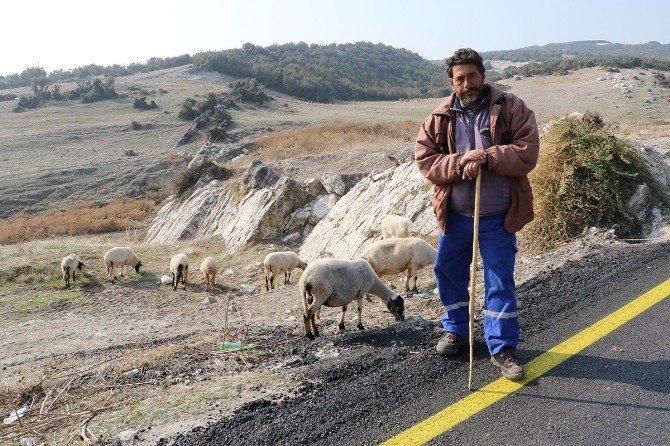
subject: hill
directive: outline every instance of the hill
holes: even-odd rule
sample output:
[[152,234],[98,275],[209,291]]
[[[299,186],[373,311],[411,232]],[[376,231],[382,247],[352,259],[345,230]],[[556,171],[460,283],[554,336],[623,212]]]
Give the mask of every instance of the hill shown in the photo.
[[628,44],[614,43],[604,40],[590,40],[559,43],[552,43],[540,46],[536,45],[515,49],[483,52],[482,56],[486,59],[495,59],[515,61],[527,61],[566,57],[564,56],[585,57],[627,56],[636,57],[644,57],[670,60],[670,44],[662,44],[658,42],[651,41],[644,44]]
[[195,66],[238,77],[253,77],[269,87],[300,98],[320,102],[331,102],[335,100],[379,100],[439,96],[448,94],[444,82],[444,69],[409,51],[385,45],[360,42],[353,44],[310,45],[303,42],[297,44],[273,45],[266,48],[247,43],[240,49],[200,53],[194,56]]

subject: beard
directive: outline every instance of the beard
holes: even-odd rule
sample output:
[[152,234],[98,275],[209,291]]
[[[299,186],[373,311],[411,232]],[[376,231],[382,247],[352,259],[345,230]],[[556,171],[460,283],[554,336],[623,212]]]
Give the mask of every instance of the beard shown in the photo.
[[461,94],[457,95],[460,101],[462,106],[470,108],[474,106],[479,102],[481,94],[483,87],[478,88],[472,88],[462,92]]

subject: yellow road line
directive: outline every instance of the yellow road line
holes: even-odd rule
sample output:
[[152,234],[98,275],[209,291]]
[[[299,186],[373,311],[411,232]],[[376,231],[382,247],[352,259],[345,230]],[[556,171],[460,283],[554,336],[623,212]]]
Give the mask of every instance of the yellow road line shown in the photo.
[[670,279],[669,279],[565,341],[526,364],[526,379],[515,382],[501,378],[489,384],[383,443],[382,446],[415,446],[422,445],[505,397],[519,389],[529,382],[539,377],[624,324],[633,318],[670,295]]

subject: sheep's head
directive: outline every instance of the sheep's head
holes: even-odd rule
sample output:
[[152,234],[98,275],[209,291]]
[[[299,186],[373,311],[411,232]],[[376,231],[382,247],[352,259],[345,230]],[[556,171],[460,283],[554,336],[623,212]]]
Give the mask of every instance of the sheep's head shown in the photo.
[[308,263],[301,260],[300,261],[298,267],[303,270],[307,267]]
[[142,262],[140,261],[135,265],[134,269],[135,269],[138,274],[139,272],[139,270],[141,266],[143,266]]
[[82,267],[86,266],[82,263],[84,262],[79,261],[77,265],[77,267],[81,272],[82,268]]
[[404,316],[404,299],[400,295],[396,295],[395,297],[388,301],[387,306],[388,310],[395,316],[396,321],[401,322],[399,321],[404,321],[405,317]]

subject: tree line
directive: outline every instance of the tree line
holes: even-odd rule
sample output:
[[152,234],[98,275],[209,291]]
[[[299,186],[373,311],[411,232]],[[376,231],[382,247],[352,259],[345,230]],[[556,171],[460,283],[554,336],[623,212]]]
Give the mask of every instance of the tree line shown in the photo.
[[559,43],[553,43],[540,46],[536,45],[512,50],[489,51],[481,53],[485,59],[494,60],[506,60],[518,62],[523,61],[537,61],[565,57],[605,57],[622,56],[643,57],[655,59],[670,60],[670,44],[662,44],[655,41],[651,41],[644,44],[624,44],[614,43],[604,40],[588,40]]
[[532,62],[519,66],[505,68],[502,73],[502,78],[510,78],[516,76],[536,76],[556,74],[567,74],[569,71],[600,66],[600,67],[620,69],[627,68],[631,68],[654,69],[664,71],[670,71],[670,60],[655,59],[646,57],[624,56],[610,56],[606,57],[583,57],[567,58],[549,59],[538,62]]
[[194,55],[193,62],[195,66],[239,78],[254,78],[265,86],[293,96],[318,102],[331,102],[337,100],[388,100],[408,98],[445,96],[449,94],[443,66],[431,62],[412,52],[381,44],[366,43],[318,45],[301,42],[263,47],[247,43],[240,49],[204,52]]
[[48,73],[41,66],[36,66],[27,68],[20,73],[16,73],[5,76],[0,76],[0,90],[4,89],[31,86],[33,79],[38,79],[39,82],[43,82],[42,79],[50,84],[70,80],[74,80],[89,79],[95,77],[117,77],[175,67],[185,65],[192,63],[192,58],[189,54],[185,54],[176,57],[160,58],[151,58],[145,63],[132,63],[126,66],[116,64],[109,66],[103,66],[91,64],[69,70],[58,69]]

